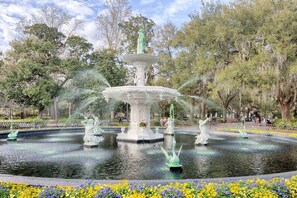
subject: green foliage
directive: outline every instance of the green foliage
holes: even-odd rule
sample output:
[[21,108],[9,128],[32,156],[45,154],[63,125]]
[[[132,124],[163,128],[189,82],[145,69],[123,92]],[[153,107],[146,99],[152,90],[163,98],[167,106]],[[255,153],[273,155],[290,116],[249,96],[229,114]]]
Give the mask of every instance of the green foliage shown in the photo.
[[119,126],[124,127],[128,127],[129,125],[129,123],[125,122],[121,122],[120,121]]
[[29,35],[33,35],[37,37],[38,39],[39,40],[51,43],[56,46],[59,47],[63,45],[62,40],[66,37],[60,32],[58,32],[57,28],[52,27],[48,27],[46,24],[40,23],[38,23],[31,26],[27,26],[24,31],[25,34]]
[[10,194],[9,191],[9,190],[2,186],[0,186],[0,197],[3,198],[8,198]]
[[[296,35],[297,27],[296,22],[297,16],[295,0],[288,0],[275,2],[270,0],[253,0],[251,1],[236,1],[229,5],[223,5],[215,2],[205,3],[201,12],[196,15],[192,15],[191,21],[183,26],[176,34],[175,38],[172,40],[177,52],[172,60],[174,66],[170,68],[163,67],[159,69],[164,73],[168,72],[169,76],[169,86],[175,87],[179,87],[189,79],[205,77],[209,80],[202,86],[198,83],[189,84],[181,90],[183,94],[199,96],[206,98],[212,97],[221,101],[219,103],[224,110],[225,114],[230,107],[231,103],[238,102],[238,110],[243,112],[243,107],[248,105],[243,103],[243,96],[250,100],[250,105],[257,105],[258,101],[263,100],[264,103],[266,97],[272,97],[281,109],[284,119],[290,119],[289,111],[296,99],[297,86],[296,79],[297,71],[296,67],[297,57],[296,50],[297,42]],[[159,82],[167,82],[160,78]],[[238,95],[240,100],[235,100]]]
[[157,120],[154,124],[154,126],[161,126],[160,122],[158,121]]
[[90,64],[94,69],[105,77],[108,82],[110,86],[118,86],[123,85],[126,83],[127,79],[127,70],[124,66],[124,65],[117,57],[115,52],[110,50],[103,50],[101,51],[96,51],[91,55],[90,60]]
[[49,27],[44,24],[35,24],[26,28],[24,32],[28,36],[23,40],[12,42],[12,50],[7,54],[6,59],[11,60],[4,63],[6,67],[2,72],[4,78],[0,81],[6,96],[17,103],[28,107],[32,106],[37,107],[41,116],[42,111],[52,103],[53,98],[57,96],[59,91],[68,80],[72,78],[76,70],[86,66],[87,62],[88,52],[91,48],[91,44],[87,43],[85,39],[77,36],[69,37],[66,41],[64,35],[55,28]]
[[276,128],[280,129],[291,130],[297,130],[297,121],[296,119],[289,121],[285,121],[281,119],[278,119],[274,121],[273,124]]
[[89,52],[92,48],[92,44],[88,43],[86,39],[79,36],[72,36],[68,38],[67,39],[65,47],[68,51],[71,56],[73,56],[78,57],[82,59],[87,58],[87,56]]

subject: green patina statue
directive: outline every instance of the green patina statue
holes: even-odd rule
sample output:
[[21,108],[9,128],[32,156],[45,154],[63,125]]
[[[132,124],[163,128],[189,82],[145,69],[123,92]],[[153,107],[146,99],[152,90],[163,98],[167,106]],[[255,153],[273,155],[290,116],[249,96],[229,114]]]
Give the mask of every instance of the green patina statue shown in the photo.
[[171,117],[174,121],[174,105],[172,103],[170,106],[170,119]]
[[17,131],[9,133],[8,136],[7,140],[9,141],[13,141],[17,140],[17,136],[19,131],[17,129]]
[[141,54],[144,53],[145,43],[146,45],[144,30],[144,28],[141,28],[138,32],[137,48],[137,54]]
[[11,113],[10,120],[10,131],[11,131],[8,135],[8,136],[7,140],[9,141],[13,141],[17,140],[17,136],[19,131],[18,130],[14,131],[13,130],[13,118]]
[[172,155],[169,155],[167,151],[161,146],[161,150],[162,150],[166,158],[166,165],[170,168],[179,168],[183,166],[180,163],[179,157],[181,149],[182,149],[182,144],[178,152],[178,154],[176,154],[175,149],[176,145],[176,141],[174,137],[173,139],[172,144]]
[[241,138],[243,138],[247,139],[248,138],[248,134],[246,132],[239,130],[239,134]]

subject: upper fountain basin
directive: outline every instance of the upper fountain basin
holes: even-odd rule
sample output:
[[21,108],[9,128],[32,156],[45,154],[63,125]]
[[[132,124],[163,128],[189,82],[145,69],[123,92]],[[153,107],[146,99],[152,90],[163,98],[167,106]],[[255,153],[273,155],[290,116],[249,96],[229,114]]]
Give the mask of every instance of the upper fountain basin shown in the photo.
[[123,61],[129,64],[132,64],[133,65],[138,62],[145,62],[147,64],[153,64],[158,62],[158,61],[157,57],[149,54],[144,54],[144,53],[142,54],[130,54],[126,55],[123,57]]
[[181,95],[177,90],[165,87],[159,86],[120,86],[116,87],[109,87],[107,88],[102,92],[106,100],[110,99],[109,98],[122,101],[124,102],[141,101],[146,101],[147,103],[151,103],[160,101],[164,100],[168,100],[179,97]]

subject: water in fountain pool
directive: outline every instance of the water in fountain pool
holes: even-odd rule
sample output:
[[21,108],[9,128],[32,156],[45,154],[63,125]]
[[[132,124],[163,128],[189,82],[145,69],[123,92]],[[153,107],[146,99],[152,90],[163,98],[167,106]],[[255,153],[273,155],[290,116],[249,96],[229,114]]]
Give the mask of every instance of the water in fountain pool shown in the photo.
[[180,162],[183,166],[183,172],[179,173],[171,172],[165,163],[165,158],[160,148],[160,146],[170,151],[173,136],[165,136],[164,142],[148,144],[139,144],[116,141],[116,133],[104,134],[104,140],[100,142],[98,148],[87,149],[83,147],[83,138],[84,132],[70,132],[41,134],[34,136],[19,138],[17,142],[8,142],[3,139],[0,143],[0,173],[18,175],[44,177],[71,178],[98,179],[180,179],[225,177],[264,174],[291,171],[296,170],[297,158],[297,145],[293,142],[280,140],[265,136],[253,136],[248,139],[241,139],[236,136],[219,136],[211,135],[208,146],[194,146],[195,139],[193,135],[183,133],[176,135],[177,147],[184,146],[180,155]]

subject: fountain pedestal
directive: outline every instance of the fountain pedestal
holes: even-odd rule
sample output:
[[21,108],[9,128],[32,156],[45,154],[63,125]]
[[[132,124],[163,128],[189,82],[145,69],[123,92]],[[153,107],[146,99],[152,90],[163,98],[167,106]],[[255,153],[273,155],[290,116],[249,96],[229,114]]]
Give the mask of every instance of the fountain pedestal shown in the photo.
[[[143,142],[147,143],[152,142],[163,141],[163,135],[159,134],[156,134],[151,130],[150,125],[150,110],[151,104],[141,100],[136,100],[134,101],[130,100],[132,101],[127,101],[130,105],[131,109],[130,116],[130,126],[127,132],[128,133],[122,133],[118,135],[117,140],[121,141],[136,142],[138,143]],[[140,127],[139,124],[142,120],[148,123],[146,127]]]

